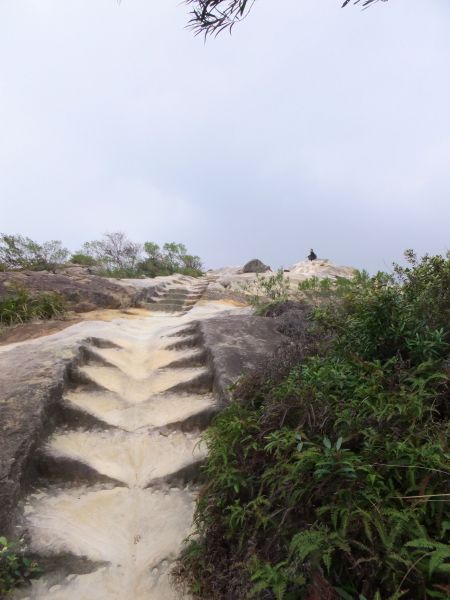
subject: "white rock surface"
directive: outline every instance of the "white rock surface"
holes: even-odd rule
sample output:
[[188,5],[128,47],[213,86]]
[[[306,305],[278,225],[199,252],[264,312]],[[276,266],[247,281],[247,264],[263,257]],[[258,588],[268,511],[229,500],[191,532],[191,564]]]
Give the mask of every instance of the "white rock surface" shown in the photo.
[[[291,267],[284,269],[286,277],[290,279],[293,288],[297,287],[298,283],[307,279],[314,277],[321,279],[329,278],[334,279],[338,277],[351,278],[357,270],[352,267],[337,265],[326,259],[318,259],[314,261],[305,260],[295,263]],[[239,291],[242,287],[250,284],[256,279],[257,275],[253,273],[242,273],[242,267],[236,266],[230,266],[222,268],[208,271],[207,275],[216,286]],[[262,273],[259,277],[268,277],[276,273],[276,268],[271,272]]]

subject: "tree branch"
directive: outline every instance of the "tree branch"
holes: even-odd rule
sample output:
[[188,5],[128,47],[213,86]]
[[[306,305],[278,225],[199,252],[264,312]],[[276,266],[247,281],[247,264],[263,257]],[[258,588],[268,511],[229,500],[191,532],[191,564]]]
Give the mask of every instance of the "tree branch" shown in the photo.
[[[256,0],[185,0],[186,4],[190,5],[192,9],[190,13],[191,17],[188,25],[196,34],[213,35],[217,35],[225,30],[231,31],[235,24],[243,20],[248,15]],[[344,0],[342,7],[352,4],[360,4],[363,8],[367,8],[380,0],[348,0]],[[388,0],[381,0],[385,2]]]

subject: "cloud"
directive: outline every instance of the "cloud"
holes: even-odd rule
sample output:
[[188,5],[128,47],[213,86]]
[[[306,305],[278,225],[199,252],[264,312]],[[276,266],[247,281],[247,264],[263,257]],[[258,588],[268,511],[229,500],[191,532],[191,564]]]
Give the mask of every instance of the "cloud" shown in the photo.
[[445,77],[450,61],[447,0],[396,0],[363,12],[353,7],[341,10],[338,2],[286,0],[282,19],[274,17],[275,0],[256,3],[250,17],[229,35],[204,42],[185,29],[187,10],[184,5],[166,0],[98,0],[18,0],[0,6],[0,230],[23,233],[37,239],[62,238],[73,248],[107,230],[120,229],[139,240],[183,241],[209,265],[239,264],[256,255],[273,265],[290,264],[305,255],[311,246],[336,261],[376,269],[399,259],[404,248],[414,246],[420,251],[443,251],[448,246],[450,130],[447,114],[450,101],[450,85]]

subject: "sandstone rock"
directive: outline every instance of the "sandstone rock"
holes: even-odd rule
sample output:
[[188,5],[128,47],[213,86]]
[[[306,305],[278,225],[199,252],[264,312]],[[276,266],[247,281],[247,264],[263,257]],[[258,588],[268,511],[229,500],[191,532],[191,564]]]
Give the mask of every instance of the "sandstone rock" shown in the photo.
[[41,440],[54,424],[57,403],[63,388],[68,360],[63,358],[57,359],[54,353],[41,350],[37,361],[34,346],[19,346],[6,354],[0,354],[1,367],[0,386],[0,412],[1,416],[0,429],[0,531],[4,534],[11,534],[12,518],[22,486],[28,485],[29,475],[29,460]]
[[288,276],[300,281],[313,277],[321,279],[336,279],[337,277],[350,278],[355,274],[356,269],[346,266],[339,266],[326,259],[319,258],[313,261],[306,260],[296,263],[290,267]]
[[[14,286],[24,287],[33,292],[56,292],[62,295],[66,301],[68,309],[77,312],[84,312],[93,310],[110,308],[117,309],[133,306],[139,306],[152,298],[159,292],[174,285],[182,284],[186,278],[179,275],[141,279],[113,279],[90,274],[88,268],[74,265],[63,269],[56,273],[27,271],[17,272],[0,272],[0,298],[10,293]],[[187,278],[189,282],[193,278]]]
[[[322,259],[318,259],[314,261],[307,260],[296,263],[288,269],[284,269],[285,276],[289,279],[293,291],[297,290],[298,283],[315,276],[319,279],[329,278],[334,280],[338,277],[351,278],[357,270],[351,267],[336,265],[328,260]],[[208,275],[209,278],[213,278],[215,282],[222,285],[226,282],[227,287],[237,291],[242,291],[242,287],[250,287],[257,277],[257,273],[253,272],[244,272],[244,268],[234,267],[224,267],[224,268],[213,270]],[[271,276],[270,271],[262,276]],[[227,285],[231,282],[231,286]]]
[[231,315],[199,321],[199,325],[214,377],[214,390],[223,403],[231,398],[230,386],[237,378],[248,373],[264,364],[286,338],[277,329],[277,323],[275,319],[245,315]]
[[75,267],[59,273],[37,272],[8,272],[0,273],[0,297],[6,295],[14,285],[22,286],[33,292],[56,292],[62,295],[68,304],[69,308],[79,312],[88,304],[95,308],[120,308],[126,306],[130,306],[133,302],[136,292],[132,286],[128,289],[118,285],[106,278],[89,275],[86,270]]
[[[11,529],[15,522],[14,514],[21,496],[29,484],[36,480],[34,469],[36,450],[58,423],[66,422],[68,409],[60,399],[68,380],[86,371],[85,361],[97,355],[104,361],[104,353],[110,361],[118,358],[114,348],[120,348],[124,339],[126,347],[133,335],[152,327],[153,318],[145,317],[140,326],[135,320],[128,325],[121,318],[113,322],[84,321],[54,335],[0,348],[0,534],[12,535],[16,532]],[[214,389],[223,401],[229,397],[229,385],[244,372],[248,372],[268,359],[284,338],[277,330],[276,320],[250,316],[248,308],[224,310],[223,302],[200,303],[192,312],[192,316],[166,317],[169,335],[163,345],[177,343],[180,349],[189,353],[196,349],[192,345],[196,335],[191,333],[192,323],[199,323],[194,329],[200,331],[202,353],[193,354],[201,358],[204,350],[212,373]],[[181,377],[200,374],[195,385],[204,385],[200,379],[204,369],[187,363],[184,368],[174,366],[174,371]],[[173,386],[171,396],[181,394],[177,407],[185,411],[189,408],[187,390],[178,390]],[[110,381],[124,381],[123,389],[128,389],[129,379],[114,370],[123,364],[111,362],[108,378],[112,369],[117,374]],[[168,396],[159,405],[163,415],[167,413]],[[148,393],[147,384],[138,381],[140,387],[132,390]],[[103,374],[101,360],[98,364],[97,375]],[[74,424],[81,427],[88,422],[74,420]],[[161,322],[156,319],[156,333],[160,332]],[[137,368],[133,360],[127,365],[131,369]],[[95,421],[95,413],[89,413],[89,418]],[[191,327],[185,333],[180,327]],[[160,384],[155,378],[152,385]],[[141,416],[137,422],[142,425]],[[172,379],[166,383],[173,385]]]
[[242,270],[243,273],[261,273],[266,272],[271,270],[270,266],[265,265],[263,262],[258,259],[253,259],[251,260],[245,264]]

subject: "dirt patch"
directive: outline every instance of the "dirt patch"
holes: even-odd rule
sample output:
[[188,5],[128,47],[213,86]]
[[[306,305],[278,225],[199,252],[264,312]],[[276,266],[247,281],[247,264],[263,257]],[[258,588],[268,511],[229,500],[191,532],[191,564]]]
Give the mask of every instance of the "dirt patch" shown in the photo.
[[69,313],[62,319],[54,319],[46,321],[37,321],[9,326],[0,329],[0,346],[4,346],[10,344],[34,339],[56,333],[80,322],[88,320],[95,321],[111,321],[118,318],[133,319],[152,315],[153,313],[145,309],[133,308],[115,309],[96,310],[85,313]]
[[73,316],[65,319],[45,321],[40,321],[21,324],[5,327],[0,330],[0,346],[2,346],[14,343],[38,338],[56,333],[64,329],[81,321],[83,318]]
[[[218,304],[221,304],[232,307],[243,308],[249,306],[248,302],[239,298],[227,298],[229,297],[216,300],[214,301]],[[197,306],[204,306],[210,303],[213,300],[207,299],[203,299],[197,302]]]

